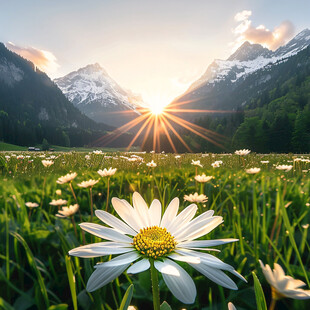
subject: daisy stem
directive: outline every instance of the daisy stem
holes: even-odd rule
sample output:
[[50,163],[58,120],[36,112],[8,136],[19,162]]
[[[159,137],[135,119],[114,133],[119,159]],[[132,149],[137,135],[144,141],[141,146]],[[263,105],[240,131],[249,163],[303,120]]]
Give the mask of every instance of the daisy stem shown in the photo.
[[273,298],[272,297],[271,303],[269,307],[269,310],[274,310],[275,308],[275,307],[277,300]]
[[93,206],[92,191],[92,187],[89,188],[90,202],[91,216],[91,222],[93,222]]
[[150,265],[152,286],[153,302],[153,306],[154,310],[160,310],[160,301],[159,290],[158,273],[154,265],[154,260],[152,259],[150,259]]
[[109,187],[110,179],[110,177],[108,177],[107,186],[107,195],[106,208],[106,212],[108,210],[109,196],[109,189],[110,185]]
[[74,218],[74,216],[71,216],[71,220],[73,225],[75,234],[77,239],[78,239],[77,231],[76,224]]

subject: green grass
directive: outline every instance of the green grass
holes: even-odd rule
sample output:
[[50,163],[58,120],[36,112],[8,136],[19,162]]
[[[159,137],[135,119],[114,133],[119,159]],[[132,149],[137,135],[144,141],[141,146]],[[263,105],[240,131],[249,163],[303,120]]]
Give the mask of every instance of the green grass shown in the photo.
[[25,151],[28,149],[25,147],[19,146],[7,143],[1,142],[0,143],[0,151]]
[[[81,210],[82,221],[90,221],[89,192],[76,186],[79,182],[92,178],[101,180],[93,188],[94,209],[106,209],[116,215],[110,203],[106,207],[107,179],[99,177],[96,170],[116,166],[117,172],[110,180],[110,198],[117,197],[131,201],[133,192],[138,190],[149,204],[157,197],[165,208],[174,197],[180,197],[180,211],[190,204],[183,200],[183,196],[197,191],[208,196],[208,203],[198,205],[198,214],[210,209],[224,218],[224,223],[206,236],[211,239],[238,238],[238,242],[217,247],[222,251],[210,253],[234,267],[249,281],[245,283],[231,275],[240,290],[233,291],[220,287],[186,265],[182,265],[195,281],[197,289],[197,298],[193,305],[182,305],[172,295],[159,277],[161,303],[166,300],[172,309],[227,309],[227,304],[230,300],[239,309],[258,309],[256,298],[263,310],[263,297],[259,282],[265,295],[267,307],[270,303],[270,288],[263,276],[258,259],[267,264],[279,263],[287,274],[304,281],[308,287],[310,257],[309,235],[303,225],[310,223],[309,172],[310,164],[306,162],[295,162],[292,170],[288,172],[277,171],[273,164],[293,164],[294,155],[267,155],[251,154],[246,157],[244,163],[236,155],[186,154],[176,160],[173,154],[143,154],[144,163],[129,161],[119,156],[131,156],[127,153],[91,154],[88,161],[83,152],[41,153],[23,152],[24,158],[17,159],[10,153],[1,152],[3,163],[0,186],[0,308],[9,309],[9,304],[15,309],[114,309],[124,305],[123,297],[130,285],[134,285],[131,303],[142,309],[152,309],[150,276],[148,271],[132,276],[125,274],[92,294],[85,291],[86,284],[95,264],[109,258],[83,259],[68,256],[68,251],[84,243],[81,229],[77,226],[77,236],[70,220],[56,217],[57,208],[48,204],[53,199],[62,198],[68,200],[68,204],[74,204],[75,200],[68,185],[60,185],[55,182],[59,176],[75,171],[78,175],[72,184]],[[305,310],[310,308],[310,302],[287,299],[277,302],[278,309],[294,309]],[[195,169],[191,164],[192,159],[201,161],[203,168],[198,168],[198,174],[214,175],[214,179],[202,185],[194,183]],[[53,156],[54,165],[48,168],[43,167],[41,160],[43,155],[47,158]],[[261,172],[256,175],[245,174],[244,167],[261,167]],[[31,214],[25,205],[28,200],[40,204]],[[86,243],[101,242],[98,238],[85,233]],[[210,166],[216,160],[223,160],[223,166],[215,169]],[[148,168],[145,163],[153,160],[159,165],[153,169]],[[268,165],[261,164],[260,160],[270,160]],[[75,220],[78,225],[81,221],[77,213]],[[61,197],[56,194],[57,188],[62,190]],[[94,222],[101,224],[96,217]],[[11,156],[7,161],[5,155]]]

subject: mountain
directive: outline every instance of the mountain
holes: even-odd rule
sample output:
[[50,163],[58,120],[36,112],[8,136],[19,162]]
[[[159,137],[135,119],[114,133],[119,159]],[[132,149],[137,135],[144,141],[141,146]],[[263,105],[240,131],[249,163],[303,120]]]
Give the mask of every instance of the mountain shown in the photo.
[[120,126],[134,119],[140,114],[135,110],[136,106],[142,103],[142,99],[119,86],[97,62],[96,64],[92,64],[70,73],[63,77],[55,79],[54,81],[70,101],[82,112],[92,119],[98,122],[102,122],[114,126]]
[[[252,98],[264,90],[271,81],[272,77],[271,71],[277,66],[283,63],[310,45],[310,30],[306,28],[285,45],[279,48],[274,52],[265,48],[258,44],[252,44],[248,42],[243,43],[227,60],[214,60],[200,78],[192,84],[186,92],[174,100],[174,104],[185,102],[190,102],[183,108],[194,109],[235,110],[246,105]],[[189,119],[195,119],[197,114],[184,114],[183,112],[182,117]],[[261,70],[259,75],[255,74]]]
[[54,82],[44,73],[39,70],[33,63],[10,51],[0,42],[0,139],[14,144],[25,145],[41,143],[44,137],[51,143],[63,145],[74,144],[85,144],[89,143],[95,131],[103,133],[106,130],[111,129],[111,126],[103,125],[99,125],[81,113],[63,94]]

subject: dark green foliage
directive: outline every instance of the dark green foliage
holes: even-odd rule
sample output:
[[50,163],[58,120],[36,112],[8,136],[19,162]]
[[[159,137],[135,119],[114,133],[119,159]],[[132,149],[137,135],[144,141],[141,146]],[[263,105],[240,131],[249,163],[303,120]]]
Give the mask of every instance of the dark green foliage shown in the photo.
[[[206,117],[196,122],[206,128],[222,134],[231,140],[223,144],[226,150],[233,151],[237,148],[249,148],[253,151],[260,152],[292,152],[303,153],[310,152],[310,46],[282,64],[270,66],[268,73],[272,78],[267,82],[254,87],[255,81],[259,81],[266,73],[266,69],[259,70],[245,79],[244,83],[237,88],[231,95],[230,102],[231,106],[236,106],[243,102],[243,113],[238,112],[228,116]],[[205,150],[214,152],[218,151],[218,147],[199,139],[192,135],[192,138],[199,142],[200,150]]]
[[[10,79],[10,76],[0,75],[0,140],[14,144],[26,146],[32,146],[41,143],[44,138],[48,140],[51,144],[55,144],[65,146],[81,146],[89,144],[112,128],[103,124],[98,124],[91,120],[83,114],[69,102],[54,82],[52,82],[46,74],[35,68],[33,64],[14,53],[6,49],[4,45],[0,43],[0,64],[14,66],[15,70],[22,72],[22,79],[18,81]],[[79,139],[75,138],[79,135]]]

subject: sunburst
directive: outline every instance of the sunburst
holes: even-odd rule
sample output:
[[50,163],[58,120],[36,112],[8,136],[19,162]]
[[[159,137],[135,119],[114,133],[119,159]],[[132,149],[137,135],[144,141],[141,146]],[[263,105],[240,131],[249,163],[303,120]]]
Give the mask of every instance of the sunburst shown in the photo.
[[[141,148],[143,150],[148,139],[152,141],[152,147],[154,151],[161,151],[161,136],[165,136],[174,152],[177,152],[177,147],[173,141],[173,137],[177,139],[186,149],[187,151],[192,152],[192,150],[182,137],[175,127],[183,128],[205,140],[223,149],[224,149],[223,143],[227,137],[186,120],[174,114],[179,113],[197,113],[201,114],[220,113],[231,113],[234,111],[203,110],[199,109],[188,109],[181,107],[193,101],[181,101],[183,102],[172,103],[165,106],[161,104],[155,104],[142,106],[136,109],[139,115],[134,119],[97,140],[95,144],[103,146],[107,146],[122,135],[135,128],[135,135],[128,144],[127,151],[132,147],[139,137],[143,137]],[[128,113],[133,111],[124,111],[120,113]]]

